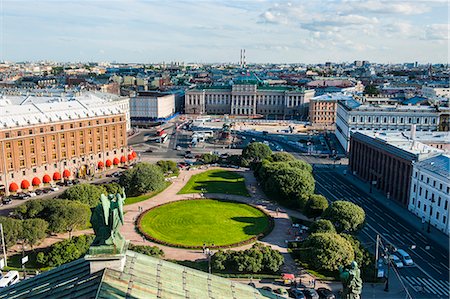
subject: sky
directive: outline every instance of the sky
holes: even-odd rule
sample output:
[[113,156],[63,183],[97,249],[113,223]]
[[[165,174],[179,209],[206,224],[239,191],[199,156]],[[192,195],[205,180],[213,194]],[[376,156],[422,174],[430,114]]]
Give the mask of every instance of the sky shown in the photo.
[[382,63],[417,62],[422,63],[449,63],[449,0],[411,0],[407,1],[385,0],[315,0],[281,1],[258,0],[248,1],[222,0],[209,1],[195,0],[161,0],[157,1],[131,0],[126,1],[86,0],[69,1],[59,0],[0,0],[0,60],[15,61],[51,60],[64,62],[77,61],[158,63],[171,61],[209,63],[220,62],[239,62],[240,49],[246,48],[247,63],[300,63],[351,62],[355,60],[365,60]]

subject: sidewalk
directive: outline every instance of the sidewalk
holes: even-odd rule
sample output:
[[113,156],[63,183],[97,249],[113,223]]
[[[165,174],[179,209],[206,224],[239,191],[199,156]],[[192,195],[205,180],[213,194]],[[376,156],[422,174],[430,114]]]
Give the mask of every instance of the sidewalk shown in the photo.
[[[423,235],[431,240],[444,249],[444,250],[449,251],[449,236],[448,236],[431,225],[431,232],[429,233],[421,231],[423,225],[420,218],[410,212],[407,208],[402,206],[393,200],[388,199],[380,190],[373,188],[373,192],[369,196],[380,204],[385,208],[391,211],[404,220],[419,232],[422,232]],[[347,171],[346,175],[343,174],[346,169],[345,165],[340,167],[330,168],[332,170],[359,189],[364,192],[370,189],[370,186],[368,182],[365,182]]]

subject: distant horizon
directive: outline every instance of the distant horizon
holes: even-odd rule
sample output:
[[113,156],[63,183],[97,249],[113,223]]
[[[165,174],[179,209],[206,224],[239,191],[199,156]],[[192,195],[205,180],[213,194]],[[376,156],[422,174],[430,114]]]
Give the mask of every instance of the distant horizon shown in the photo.
[[306,1],[298,0],[275,2],[268,0],[231,0],[223,1],[203,0],[198,2],[183,0],[164,1],[78,0],[57,1],[5,0],[0,2],[0,60],[15,61],[36,61],[48,59],[54,61],[141,61],[145,63],[160,63],[164,61],[197,61],[203,63],[226,61],[235,63],[239,61],[240,49],[245,49],[248,63],[296,63],[315,64],[328,61],[344,61],[365,60],[396,64],[406,62],[448,63],[449,19],[448,0],[340,0],[330,1],[324,0]]

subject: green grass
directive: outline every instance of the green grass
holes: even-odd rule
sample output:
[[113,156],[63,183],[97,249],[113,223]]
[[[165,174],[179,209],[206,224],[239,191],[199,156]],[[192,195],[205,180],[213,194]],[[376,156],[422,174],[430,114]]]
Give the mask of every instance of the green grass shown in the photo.
[[141,230],[150,236],[164,243],[174,244],[186,247],[202,246],[205,243],[210,245],[225,246],[247,240],[264,232],[269,226],[269,219],[262,211],[245,204],[212,200],[207,199],[205,200],[189,200],[179,201],[157,207],[149,211],[142,217],[140,225]]
[[125,205],[128,205],[143,201],[144,201],[153,197],[165,190],[170,184],[171,186],[171,182],[165,182],[165,186],[161,190],[155,191],[145,194],[139,196],[131,197],[127,197],[125,201]]
[[208,170],[208,171],[192,176],[186,184],[177,194],[201,193],[203,188],[207,193],[217,193],[238,195],[245,196],[249,196],[248,192],[245,185],[245,179],[240,175],[234,172],[223,170]]

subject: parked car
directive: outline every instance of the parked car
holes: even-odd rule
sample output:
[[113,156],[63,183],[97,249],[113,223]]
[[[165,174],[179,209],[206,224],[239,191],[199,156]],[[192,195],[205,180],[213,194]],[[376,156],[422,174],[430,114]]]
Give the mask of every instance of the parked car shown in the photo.
[[44,194],[46,194],[52,191],[52,189],[48,187],[44,188],[42,190]]
[[320,299],[334,299],[336,298],[332,291],[326,288],[321,287],[316,290],[318,294]]
[[255,283],[251,282],[249,283],[248,284],[248,285],[254,288],[256,288],[256,287]]
[[0,288],[2,288],[10,286],[18,282],[19,282],[19,272],[17,271],[9,271],[5,276],[0,279]]
[[306,288],[302,290],[303,294],[304,294],[306,299],[319,299],[319,296],[315,289],[310,288]]
[[272,288],[268,286],[264,286],[260,289],[270,292],[272,292]]
[[402,268],[404,266],[403,263],[399,257],[393,254],[389,256],[390,260],[394,266],[398,268]]
[[65,182],[61,181],[60,181],[55,184],[58,186],[65,186]]
[[14,198],[23,200],[24,199],[30,198],[30,196],[28,194],[24,193],[17,193],[14,197]]
[[72,181],[74,185],[76,185],[80,183],[80,180],[76,179]]
[[55,185],[56,186],[52,186],[50,187],[51,191],[58,191],[59,189],[59,187]]
[[35,197],[38,195],[33,191],[26,193],[30,196],[28,197]]
[[396,252],[396,254],[402,261],[404,265],[409,266],[413,265],[414,263],[412,259],[407,252],[402,249],[398,249]]
[[274,290],[274,293],[278,294],[282,296],[288,296],[288,291],[286,289],[282,288],[277,288],[279,289]]
[[5,205],[11,204],[12,203],[12,199],[9,197],[4,197],[2,200],[2,204]]
[[37,189],[34,191],[38,196],[43,194],[44,192],[44,191],[40,189]]
[[73,182],[70,180],[68,180],[65,182],[65,186],[73,186]]
[[289,297],[297,299],[305,299],[305,296],[301,290],[293,288],[294,289],[290,289],[288,290],[289,296]]

